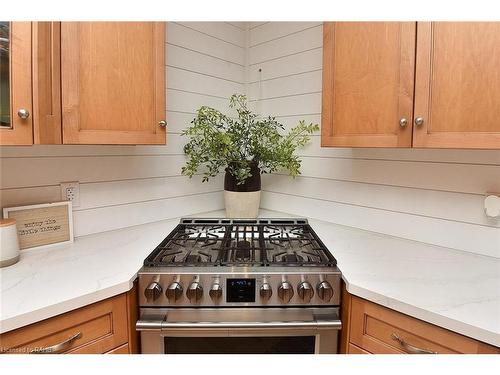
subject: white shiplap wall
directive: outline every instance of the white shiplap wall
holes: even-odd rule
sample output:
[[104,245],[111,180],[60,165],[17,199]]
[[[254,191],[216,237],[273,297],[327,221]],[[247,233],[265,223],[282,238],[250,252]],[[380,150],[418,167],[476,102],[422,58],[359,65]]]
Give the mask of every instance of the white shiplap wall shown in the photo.
[[[489,191],[500,191],[500,151],[474,150],[361,149],[321,148],[319,133],[306,148],[299,153],[303,156],[302,175],[294,180],[284,175],[264,176],[261,207],[306,216],[382,233],[486,255],[500,256],[500,221],[486,218],[483,211],[484,194]],[[247,73],[248,95],[258,113],[275,115],[289,128],[302,119],[320,124],[321,112],[322,25],[318,22],[269,22],[252,25],[249,31],[248,69]]]
[[0,147],[0,207],[56,201],[60,200],[59,182],[64,181],[80,181],[81,206],[74,210],[75,235],[78,236],[170,218],[223,208],[222,181],[220,177],[207,184],[201,184],[201,178],[188,179],[179,174],[185,159],[182,148],[184,141],[179,134],[190,122],[200,105],[208,105],[225,110],[228,104],[227,99],[232,93],[245,91],[246,25],[239,23],[214,22],[210,23],[175,23],[169,22],[167,26],[167,117],[169,123],[166,146],[56,146]]
[[[58,146],[0,147],[0,207],[60,200],[59,182],[80,180],[81,205],[74,212],[75,232],[77,236],[169,218],[223,208],[221,177],[207,184],[201,184],[199,177],[191,180],[179,175],[184,161],[180,132],[193,118],[196,109],[205,104],[227,110],[227,97],[236,92],[246,92],[256,110],[263,114],[273,114],[289,128],[300,119],[320,123],[321,107],[322,27],[320,22],[256,22],[169,23],[167,28],[167,114],[169,122],[167,146]],[[302,176],[294,180],[283,175],[264,176],[262,207],[312,217],[378,232],[484,254],[497,255],[500,251],[500,223],[485,217],[482,208],[483,194],[487,191],[500,191],[500,151],[476,150],[360,149],[321,148],[319,135],[313,137],[312,143],[299,153],[303,156]]]

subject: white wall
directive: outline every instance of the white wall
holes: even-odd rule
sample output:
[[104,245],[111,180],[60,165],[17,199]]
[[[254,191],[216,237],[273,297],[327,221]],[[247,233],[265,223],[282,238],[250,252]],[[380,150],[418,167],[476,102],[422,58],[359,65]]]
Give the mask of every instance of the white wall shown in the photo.
[[[44,146],[0,148],[0,207],[60,200],[59,182],[76,180],[81,182],[81,207],[74,209],[75,232],[77,236],[169,218],[223,208],[221,177],[208,184],[200,184],[200,178],[191,180],[179,175],[184,161],[180,131],[190,123],[198,106],[210,105],[220,109],[227,109],[227,98],[234,92],[247,92],[254,107],[262,114],[273,114],[288,127],[295,125],[300,119],[320,123],[321,103],[322,26],[320,22],[192,23],[167,23],[167,113],[169,124],[167,146]],[[284,175],[264,176],[262,207],[312,217],[378,232],[479,253],[494,255],[500,252],[500,223],[484,217],[482,208],[483,194],[487,191],[500,191],[500,151],[448,150],[320,148],[319,133],[307,148],[299,152],[303,156],[302,176],[294,180]]]
[[[300,152],[303,157],[302,176],[294,180],[284,175],[264,176],[262,207],[316,218],[387,234],[478,253],[500,256],[500,221],[487,219],[483,212],[483,195],[488,191],[500,191],[500,151],[468,150],[364,149],[320,148],[320,133],[312,138],[312,144]],[[321,112],[322,26],[320,22],[270,22],[251,26],[249,33],[248,93],[255,109],[264,115],[273,114],[289,128],[302,119],[320,124]]]
[[56,201],[60,200],[59,182],[64,181],[80,181],[81,205],[74,210],[75,235],[79,236],[174,217],[223,208],[221,176],[207,184],[201,184],[201,178],[189,179],[179,174],[185,159],[182,148],[184,142],[178,133],[190,123],[200,105],[209,105],[226,110],[230,94],[244,91],[246,26],[238,23],[167,23],[167,116],[169,125],[166,146],[62,146],[0,147],[0,207]]

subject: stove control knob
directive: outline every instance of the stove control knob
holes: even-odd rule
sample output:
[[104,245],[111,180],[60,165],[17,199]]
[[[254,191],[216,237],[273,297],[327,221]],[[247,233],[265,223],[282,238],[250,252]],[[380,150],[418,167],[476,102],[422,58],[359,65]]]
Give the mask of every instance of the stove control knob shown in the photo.
[[186,294],[191,303],[196,303],[202,298],[203,294],[203,289],[200,283],[196,281],[195,281],[190,284],[188,290],[187,288]]
[[182,285],[178,282],[172,282],[168,287],[166,291],[166,297],[170,300],[168,301],[174,302],[178,300],[182,297],[183,290]]
[[148,301],[153,300],[153,301],[160,297],[160,296],[162,292],[162,288],[158,282],[151,282],[147,287],[144,292],[145,297]]
[[299,297],[306,302],[310,301],[314,295],[314,289],[310,283],[306,281],[303,281],[298,285],[297,290]]
[[260,289],[259,293],[261,298],[266,301],[270,299],[272,295],[272,290],[271,286],[267,283],[263,283],[260,288]]
[[332,298],[333,294],[333,290],[330,284],[326,281],[323,281],[318,284],[317,289],[318,296],[324,301],[327,302]]
[[211,298],[214,302],[217,302],[222,296],[222,288],[220,284],[218,283],[214,283],[211,288],[209,292],[209,294]]
[[294,294],[293,288],[291,284],[289,282],[285,281],[286,282],[282,282],[278,289],[278,297],[283,301],[281,302],[287,303],[290,301]]

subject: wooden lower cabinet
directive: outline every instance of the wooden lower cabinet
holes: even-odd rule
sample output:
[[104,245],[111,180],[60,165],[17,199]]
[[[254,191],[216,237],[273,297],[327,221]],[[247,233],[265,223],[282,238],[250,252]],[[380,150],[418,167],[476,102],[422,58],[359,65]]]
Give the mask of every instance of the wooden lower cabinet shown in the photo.
[[373,354],[351,343],[348,343],[347,348],[347,353],[345,354]]
[[57,316],[0,335],[0,349],[2,353],[17,354],[39,353],[44,355],[44,352],[78,354],[98,354],[102,353],[117,354],[138,353],[138,341],[136,332],[134,328],[137,314],[136,286],[131,291]]
[[128,342],[127,344],[123,344],[123,345],[109,351],[104,354],[130,354]]
[[500,354],[500,348],[495,347],[473,339],[425,322],[349,294],[344,289],[342,317],[344,330],[341,340],[341,352],[349,354],[454,354],[462,353],[467,354]]

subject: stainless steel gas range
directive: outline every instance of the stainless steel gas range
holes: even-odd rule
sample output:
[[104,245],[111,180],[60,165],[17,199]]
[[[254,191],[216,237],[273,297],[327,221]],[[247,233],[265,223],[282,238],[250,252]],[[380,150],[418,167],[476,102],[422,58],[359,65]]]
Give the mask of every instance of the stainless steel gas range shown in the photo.
[[236,353],[337,353],[339,332],[342,327],[339,316],[341,275],[334,258],[305,219],[208,219],[184,218],[144,261],[144,267],[139,271],[140,316],[135,328],[141,333],[142,353],[182,354]]

